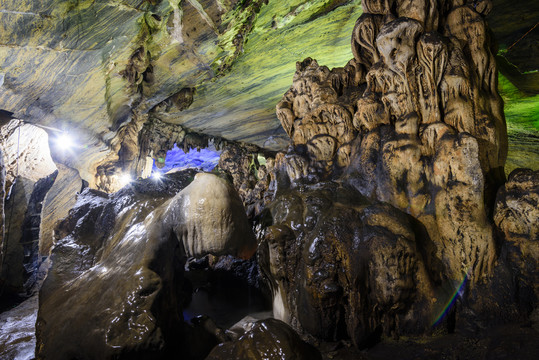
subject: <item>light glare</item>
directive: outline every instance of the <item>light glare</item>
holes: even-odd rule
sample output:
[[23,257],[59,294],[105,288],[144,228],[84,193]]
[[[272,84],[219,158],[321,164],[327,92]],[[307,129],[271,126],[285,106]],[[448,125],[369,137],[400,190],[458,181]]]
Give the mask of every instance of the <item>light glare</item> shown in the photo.
[[152,178],[157,181],[162,179],[162,173],[157,171],[156,171],[152,173]]
[[60,149],[65,150],[69,150],[73,148],[75,144],[72,138],[68,133],[62,132],[56,139],[56,144]]
[[120,186],[123,187],[133,181],[133,179],[130,174],[124,173],[119,176],[119,178]]

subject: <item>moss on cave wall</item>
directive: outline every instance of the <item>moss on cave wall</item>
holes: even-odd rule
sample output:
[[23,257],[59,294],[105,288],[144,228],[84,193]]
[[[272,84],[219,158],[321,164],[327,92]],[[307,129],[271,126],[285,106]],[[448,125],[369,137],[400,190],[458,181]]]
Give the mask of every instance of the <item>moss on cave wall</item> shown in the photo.
[[508,130],[509,142],[509,152],[505,170],[507,175],[516,168],[525,167],[535,169],[539,169],[539,94],[532,94],[526,93],[520,90],[503,75],[499,73],[499,91],[505,103],[504,108]]
[[285,148],[287,139],[275,115],[275,105],[291,83],[296,61],[311,56],[330,66],[343,66],[351,56],[350,35],[355,21],[361,13],[360,0],[272,0],[228,1],[206,0],[158,1],[76,0],[10,1],[0,3],[0,68],[4,81],[0,94],[0,108],[28,121],[67,130],[77,135],[81,145],[66,164],[79,169],[85,178],[93,175],[88,163],[94,163],[104,156],[106,148],[114,144],[116,132],[130,117],[134,111],[143,113],[183,88],[197,88],[193,105],[188,111],[171,115],[166,121],[186,125],[196,131],[252,143],[275,150]]
[[[288,139],[275,115],[275,106],[291,84],[296,62],[310,56],[327,67],[344,66],[351,57],[350,38],[355,21],[362,13],[361,0],[169,0],[153,1],[131,0],[8,0],[0,2],[0,74],[5,79],[0,89],[0,109],[7,110],[28,121],[65,129],[78,135],[80,145],[68,164],[79,169],[84,178],[94,175],[88,165],[100,160],[114,141],[117,129],[128,120],[134,110],[142,114],[183,88],[197,88],[190,109],[170,113],[165,120],[203,133],[251,143],[273,150],[281,150],[287,146]],[[510,142],[508,170],[518,166],[538,167],[537,127],[531,126],[537,119],[538,98],[527,90],[537,88],[537,77],[524,76],[511,70],[513,75],[505,73],[510,82],[500,79],[500,90],[505,100]],[[525,23],[516,25],[507,12],[506,0],[496,0],[490,23],[505,49],[529,27],[535,5],[529,5]],[[511,50],[533,45],[538,34],[533,33]],[[134,56],[140,48],[140,58]],[[497,6],[505,12],[500,15]]]
[[[275,106],[290,86],[296,68],[295,63],[311,56],[328,67],[343,66],[352,58],[350,43],[350,35],[356,20],[361,14],[360,1],[342,1],[328,0],[306,1],[297,0],[271,1],[262,7],[246,40],[242,51],[225,75],[198,86],[196,96],[190,109],[171,117],[169,121],[179,123],[193,129],[203,129],[205,133],[255,143],[260,146],[274,150],[281,150],[288,144],[288,139],[275,115]],[[219,57],[213,65],[215,69],[222,64]]]

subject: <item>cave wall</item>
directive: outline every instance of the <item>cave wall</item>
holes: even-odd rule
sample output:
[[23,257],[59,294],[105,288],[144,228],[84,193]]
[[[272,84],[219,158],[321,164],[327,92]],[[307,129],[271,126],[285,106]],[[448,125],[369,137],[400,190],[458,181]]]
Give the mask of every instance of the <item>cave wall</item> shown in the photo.
[[[50,0],[44,2],[22,1],[5,1],[1,5],[0,73],[2,77],[0,109],[13,112],[15,117],[70,132],[79,145],[69,157],[53,150],[54,159],[78,170],[83,178],[95,187],[97,167],[102,166],[132,173],[133,177],[139,176],[140,168],[132,164],[142,143],[138,137],[149,110],[164,103],[178,103],[167,109],[164,121],[209,135],[250,143],[269,150],[283,150],[288,140],[272,109],[288,86],[295,62],[309,56],[330,67],[344,65],[351,55],[349,36],[358,15],[364,10],[360,0],[327,0],[247,1],[178,1],[88,1]],[[510,156],[512,166],[532,166],[537,162],[536,141],[537,126],[532,125],[537,117],[532,105],[538,100],[528,94],[538,91],[532,79],[534,42],[538,33],[533,31],[507,53],[510,62],[517,58],[528,59],[516,74],[510,63],[503,75],[525,93],[508,91],[502,94],[505,100],[518,103],[511,111],[511,130],[517,132],[511,138],[515,155]],[[532,1],[521,2],[515,7],[505,0],[496,0],[488,19],[505,49],[531,28],[537,5]],[[189,94],[190,100],[184,103],[185,94]],[[524,8],[526,16],[519,20]]]

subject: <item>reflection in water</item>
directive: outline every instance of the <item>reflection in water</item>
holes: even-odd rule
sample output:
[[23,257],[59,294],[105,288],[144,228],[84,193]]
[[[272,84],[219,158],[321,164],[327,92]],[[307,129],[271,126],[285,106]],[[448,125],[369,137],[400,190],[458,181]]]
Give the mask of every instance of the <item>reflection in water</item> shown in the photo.
[[10,310],[0,314],[0,359],[9,359],[24,360],[33,359],[36,342],[35,335],[35,324],[37,316],[38,304],[38,296],[36,295]]

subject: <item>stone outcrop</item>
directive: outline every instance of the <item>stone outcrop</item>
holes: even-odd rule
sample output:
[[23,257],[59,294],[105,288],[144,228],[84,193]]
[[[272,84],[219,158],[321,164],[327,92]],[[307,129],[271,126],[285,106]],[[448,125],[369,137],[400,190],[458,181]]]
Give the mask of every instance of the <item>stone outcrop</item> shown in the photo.
[[487,216],[492,210],[496,189],[504,180],[503,167],[507,152],[507,137],[501,99],[497,92],[496,68],[484,15],[489,11],[488,1],[479,6],[466,1],[448,2],[424,1],[417,4],[409,1],[364,1],[366,12],[357,20],[352,36],[353,59],[343,68],[329,70],[310,58],[298,64],[292,87],[277,106],[277,115],[292,141],[293,147],[286,156],[279,157],[291,179],[334,178],[344,172],[344,179],[368,198],[387,202],[408,213],[421,221],[435,245],[437,258],[443,262],[445,277],[455,280],[466,274],[476,281],[490,272],[495,256],[495,244]]
[[274,316],[320,339],[332,342],[349,336],[356,346],[362,347],[382,332],[388,336],[424,330],[428,328],[436,310],[443,303],[443,299],[435,300],[434,285],[440,282],[441,268],[439,263],[428,263],[433,260],[424,252],[429,246],[416,220],[388,204],[373,204],[353,188],[344,187],[332,182],[304,186],[301,191],[283,191],[269,207],[275,225],[268,227],[259,251],[260,263],[271,283],[274,296],[273,305]]
[[213,349],[206,359],[210,360],[227,359],[247,359],[251,360],[264,359],[280,359],[315,360],[322,359],[321,355],[315,348],[301,340],[294,330],[280,320],[271,319],[261,320],[254,323],[251,329],[238,339],[232,342],[226,342],[219,345]]
[[[0,251],[0,262],[1,260],[1,256],[3,256],[4,250],[3,251],[4,246],[4,242],[5,232],[4,223],[5,217],[4,212],[5,204],[5,200],[1,200],[0,203],[0,246],[1,244]],[[3,160],[3,156],[2,149],[0,149],[0,199],[5,199],[5,176],[6,176],[5,171]]]
[[[371,0],[362,2],[365,11],[356,22],[351,39],[353,58],[342,68],[329,69],[310,58],[298,63],[291,87],[276,107],[277,115],[291,140],[288,152],[276,154],[272,186],[276,194],[267,214],[268,227],[260,256],[273,287],[274,315],[303,332],[324,340],[335,340],[349,336],[357,347],[364,347],[380,333],[388,336],[425,331],[441,317],[450,298],[465,288],[487,298],[494,290],[482,284],[498,274],[506,274],[500,266],[493,270],[500,255],[492,220],[496,190],[506,180],[503,169],[507,153],[507,135],[502,102],[497,89],[497,75],[493,44],[485,18],[491,8],[490,1],[444,1]],[[531,226],[534,215],[521,206],[525,220],[507,223],[522,224],[523,239],[535,236]],[[525,277],[533,284],[535,274],[536,270],[530,270]],[[493,283],[511,288],[504,280]],[[469,301],[479,303],[478,298],[471,295]]]
[[[354,26],[355,16],[363,10],[372,15],[366,27],[357,28],[353,53],[373,62],[378,60],[373,44],[363,41],[376,36],[384,16],[399,15],[421,21],[426,16],[426,31],[441,29],[445,24],[440,19],[451,6],[462,5],[467,1],[422,1],[417,4],[406,3],[397,7],[395,1],[381,2],[310,0],[287,2],[272,0],[234,1],[184,1],[180,3],[163,1],[87,1],[49,0],[45,2],[6,0],[0,6],[0,108],[23,120],[67,131],[77,136],[79,145],[69,157],[53,150],[55,160],[75,169],[95,188],[97,167],[106,163],[132,162],[140,148],[137,139],[149,110],[158,108],[167,113],[167,122],[209,135],[251,143],[270,151],[281,151],[286,148],[287,138],[272,110],[286,88],[296,60],[307,54],[330,66],[342,66],[350,57],[348,35]],[[491,19],[505,47],[510,46],[536,22],[537,6],[524,1],[514,6],[507,0],[497,0]],[[535,53],[536,33],[532,33],[510,50],[519,54],[508,59]],[[310,143],[313,151],[329,141],[331,147],[344,145],[341,140],[336,143],[328,135]],[[528,11],[523,22],[508,14],[524,8]],[[482,1],[476,8],[486,14],[491,7]],[[333,116],[324,111],[312,114],[312,121],[319,123],[316,116]],[[343,162],[349,149],[346,145],[338,154]],[[363,52],[356,49],[361,43],[366,44]],[[301,48],[295,43],[301,37]],[[524,71],[535,67],[522,67]],[[428,10],[419,10],[424,5]]]
[[271,155],[265,156],[256,148],[242,147],[238,145],[231,144],[223,150],[220,156],[218,164],[218,169],[228,174],[232,179],[235,188],[237,189],[245,207],[249,218],[253,219],[260,215],[264,208],[272,200],[274,190],[270,189],[271,177],[274,161]]
[[6,173],[6,189],[9,189],[11,184],[16,176],[22,176],[35,182],[44,177],[51,174],[56,170],[56,166],[51,157],[49,147],[49,137],[44,130],[36,126],[22,122],[21,120],[13,119],[0,128],[0,145],[2,150],[4,169]]
[[209,254],[218,255],[231,254],[246,259],[250,258],[256,250],[256,241],[246,217],[244,208],[234,188],[225,180],[215,175],[207,173],[196,174],[195,180],[174,198],[165,211],[172,217],[168,220],[182,245],[185,255],[189,257],[199,257]]
[[30,359],[34,358],[35,340],[35,324],[37,312],[37,295],[6,312],[0,314],[0,357],[4,359]]
[[24,256],[23,263],[25,271],[25,278],[24,289],[27,295],[33,295],[37,293],[46,274],[47,264],[43,263],[44,257],[40,255],[39,251],[41,220],[43,204],[46,195],[54,184],[58,171],[55,172],[46,177],[39,180],[35,183],[27,208],[22,227],[22,236],[20,241],[23,247]]
[[39,252],[41,256],[48,256],[53,244],[53,231],[58,222],[67,216],[70,209],[75,205],[77,195],[82,189],[82,181],[77,171],[66,167],[65,165],[58,164],[58,172],[53,185],[47,193],[43,201],[41,211],[40,233],[39,238],[40,239]]
[[506,259],[511,270],[517,291],[520,295],[519,300],[526,313],[532,311],[539,303],[539,274],[537,270],[539,265],[539,171],[534,171],[527,169],[517,169],[510,174],[508,181],[498,192],[494,214],[494,219],[497,229],[501,232],[506,250]]
[[25,254],[25,246],[21,243],[23,236],[23,224],[33,190],[35,181],[20,176],[15,178],[5,203],[5,232],[2,243],[1,259],[1,264],[0,283],[13,293],[22,292],[25,281],[25,270],[23,266]]
[[[197,336],[183,320],[181,309],[188,295],[182,287],[185,257],[229,253],[248,256],[254,252],[256,245],[240,200],[231,185],[214,175],[194,172],[190,170],[167,176],[162,182],[156,183],[151,180],[136,182],[111,195],[87,189],[79,197],[76,205],[65,220],[57,227],[55,245],[51,254],[52,266],[40,292],[40,305],[36,329],[37,337],[36,357],[40,359],[53,357],[57,359],[86,358],[104,359],[121,358],[158,358],[181,352],[188,358],[202,358],[204,353],[190,353],[196,348]],[[206,344],[206,353],[213,346]]]

